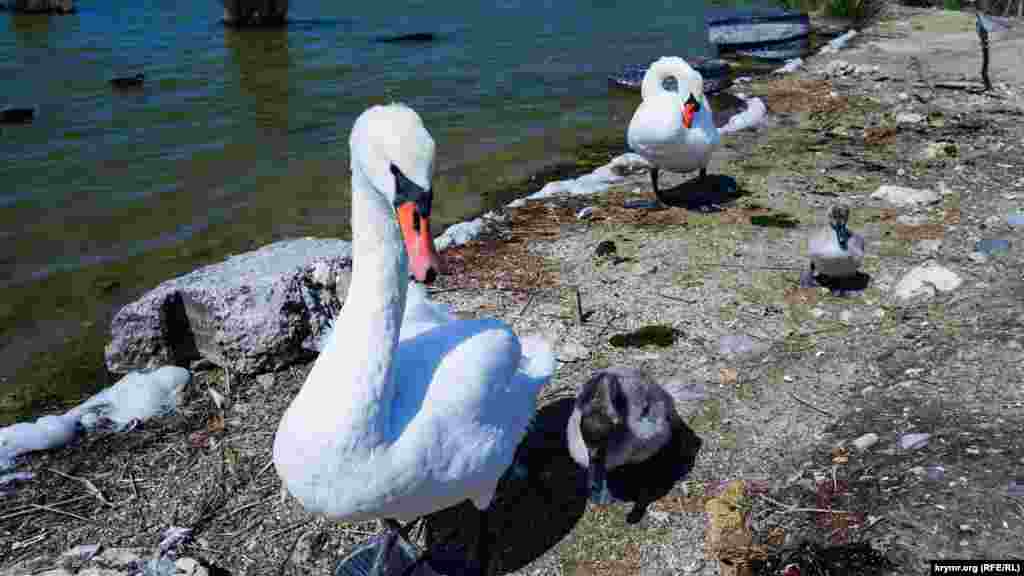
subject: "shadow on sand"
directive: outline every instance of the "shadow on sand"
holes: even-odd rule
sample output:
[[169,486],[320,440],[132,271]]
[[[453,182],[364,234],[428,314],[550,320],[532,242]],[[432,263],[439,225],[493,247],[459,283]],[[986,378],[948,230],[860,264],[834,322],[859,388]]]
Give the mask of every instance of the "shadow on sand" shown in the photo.
[[[504,574],[516,571],[541,556],[567,535],[583,515],[587,502],[586,473],[571,460],[566,443],[566,427],[573,408],[574,399],[564,398],[539,409],[529,432],[519,447],[517,457],[527,470],[523,478],[507,473],[500,481],[495,499],[486,513],[491,541],[492,569],[488,574]],[[431,515],[428,519],[428,543],[451,542],[442,556],[456,558],[474,555],[480,512],[468,501],[460,505]],[[461,573],[459,568],[444,570],[452,574]]]
[[749,193],[741,188],[735,179],[729,176],[708,174],[704,179],[697,177],[671,188],[660,190],[658,196],[662,203],[674,207],[686,208],[687,210],[705,212],[716,212],[721,211],[723,206],[733,202],[739,198]]
[[858,272],[853,276],[838,278],[829,277],[821,275],[815,275],[809,270],[804,270],[801,275],[800,284],[801,288],[811,288],[824,287],[829,289],[833,296],[842,297],[855,297],[861,295],[870,283],[871,276],[863,272]]

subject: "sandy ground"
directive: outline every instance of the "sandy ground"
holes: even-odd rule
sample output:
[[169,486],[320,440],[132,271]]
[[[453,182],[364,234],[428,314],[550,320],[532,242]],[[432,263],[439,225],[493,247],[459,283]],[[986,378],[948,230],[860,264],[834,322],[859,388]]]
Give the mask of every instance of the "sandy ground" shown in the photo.
[[[1024,205],[1023,40],[994,40],[991,96],[938,85],[976,79],[980,56],[971,15],[898,8],[839,55],[816,57],[794,77],[761,79],[741,89],[765,99],[772,114],[766,127],[729,137],[711,165],[715,188],[697,188],[686,175],[663,174],[662,182],[682,207],[652,213],[622,209],[624,199],[652,195],[645,172],[598,197],[565,199],[508,211],[505,223],[485,238],[447,252],[453,271],[434,288],[434,298],[451,304],[460,314],[503,317],[519,332],[543,331],[558,339],[560,363],[526,443],[530,473],[523,481],[505,481],[489,517],[499,574],[718,574],[720,563],[706,555],[705,501],[723,481],[744,480],[748,491],[742,502],[755,544],[866,542],[897,565],[894,573],[921,574],[933,558],[1024,558],[1024,498],[1010,488],[1024,473],[1024,449],[1017,440],[1024,423],[1024,227],[1009,227],[1006,217]],[[168,526],[191,527],[194,537],[180,552],[231,574],[328,574],[349,548],[376,532],[376,524],[338,525],[310,516],[291,498],[283,498],[269,458],[272,437],[282,411],[301,385],[308,365],[228,385],[219,371],[199,372],[181,413],[126,435],[95,435],[73,447],[32,457],[26,465],[38,478],[4,500],[0,520],[0,574],[27,574],[53,566],[59,553],[81,543],[153,549]],[[580,496],[580,475],[563,448],[568,399],[595,369],[614,364],[634,365],[673,385],[703,385],[708,398],[679,404],[680,411],[705,442],[690,479],[654,505],[640,525],[625,524],[626,504],[595,509]],[[809,229],[822,224],[828,206],[839,199],[852,206],[851,228],[867,237],[869,286],[859,298],[845,298],[798,287]],[[957,289],[908,303],[893,300],[891,289],[910,268],[933,259],[964,280]],[[933,189],[943,194],[937,205],[899,210],[869,196],[881,183]],[[670,326],[678,336],[668,347],[615,347],[611,337],[648,325]],[[433,534],[461,533],[472,544],[475,511],[467,505],[431,517]],[[833,58],[879,68],[830,78],[822,74]],[[977,240],[1009,239],[1010,251],[985,257],[974,252]],[[925,446],[901,447],[899,439],[910,433],[930,434]],[[230,403],[218,410],[205,391],[212,386],[227,394]],[[724,350],[722,337],[744,337],[748,350]],[[615,243],[615,254],[596,257],[595,249],[603,240]],[[870,432],[878,442],[861,451],[851,443]],[[776,226],[753,226],[750,216],[775,216]],[[918,122],[897,123],[898,114],[918,113]],[[581,323],[574,308],[577,288],[585,315]],[[574,213],[586,205],[594,216],[581,222]]]

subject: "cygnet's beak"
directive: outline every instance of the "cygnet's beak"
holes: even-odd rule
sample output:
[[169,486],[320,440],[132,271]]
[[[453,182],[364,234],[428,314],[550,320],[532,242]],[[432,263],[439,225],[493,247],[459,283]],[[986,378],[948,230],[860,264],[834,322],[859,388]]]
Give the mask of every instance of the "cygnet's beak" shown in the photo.
[[604,454],[595,452],[590,455],[588,470],[588,478],[589,498],[593,503],[603,506],[612,503],[612,497],[608,488],[607,477]]

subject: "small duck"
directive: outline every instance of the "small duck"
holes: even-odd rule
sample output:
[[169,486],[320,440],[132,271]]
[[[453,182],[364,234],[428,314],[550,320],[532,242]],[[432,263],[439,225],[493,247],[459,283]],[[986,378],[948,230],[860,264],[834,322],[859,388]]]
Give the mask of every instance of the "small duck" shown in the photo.
[[865,249],[864,237],[851,232],[847,226],[851,209],[842,203],[831,207],[828,214],[830,224],[814,231],[808,239],[808,252],[810,263],[810,272],[804,274],[800,284],[805,287],[828,286],[840,281],[858,276],[860,266],[863,261]]
[[570,455],[578,465],[587,469],[590,499],[598,505],[611,503],[613,493],[621,500],[635,503],[627,517],[627,523],[637,523],[642,519],[649,504],[667,494],[677,482],[686,476],[693,466],[703,441],[681,420],[671,395],[641,370],[618,366],[597,371],[581,388],[567,426],[567,441]]
[[110,80],[110,84],[115,88],[122,89],[137,88],[143,86],[145,78],[144,73],[137,73],[136,75],[116,77]]

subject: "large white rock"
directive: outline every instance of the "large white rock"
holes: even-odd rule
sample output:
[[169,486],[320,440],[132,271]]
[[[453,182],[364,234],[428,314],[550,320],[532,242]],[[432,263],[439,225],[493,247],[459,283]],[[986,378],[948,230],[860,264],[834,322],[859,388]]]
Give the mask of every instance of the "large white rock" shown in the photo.
[[274,243],[255,251],[233,256],[224,262],[204,267],[183,276],[166,281],[119,311],[111,323],[112,340],[106,347],[106,364],[110,371],[120,374],[169,364],[182,365],[202,357],[238,373],[251,374],[276,370],[294,362],[315,357],[318,343],[341,307],[348,286],[351,269],[351,246],[349,242],[335,239],[302,238]]
[[872,199],[880,199],[896,206],[905,207],[927,205],[937,203],[941,196],[935,191],[928,189],[917,189],[899,186],[885,185],[881,185],[871,196]]
[[938,292],[947,292],[957,289],[962,283],[962,279],[954,272],[931,260],[910,270],[896,285],[893,289],[893,293],[896,298],[905,301],[920,297],[930,298]]

